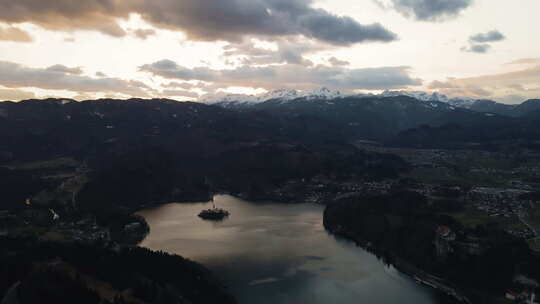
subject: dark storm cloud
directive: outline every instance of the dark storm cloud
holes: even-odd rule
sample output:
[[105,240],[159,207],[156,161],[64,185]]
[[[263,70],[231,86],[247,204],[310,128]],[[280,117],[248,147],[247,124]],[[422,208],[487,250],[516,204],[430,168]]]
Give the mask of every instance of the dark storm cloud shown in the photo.
[[126,1],[122,0],[56,0],[52,1],[34,0],[0,0],[0,21],[11,23],[31,22],[51,30],[96,30],[112,36],[125,36],[126,32],[118,24],[115,18],[127,18],[130,13],[138,13],[147,21],[158,27],[183,31],[190,39],[212,41],[221,40],[238,41],[247,36],[294,36],[299,35],[337,45],[348,45],[356,43],[373,41],[386,42],[396,40],[396,35],[377,23],[364,25],[349,17],[335,15],[325,10],[312,8],[312,0],[135,0]]
[[334,15],[325,10],[311,8],[312,0],[209,0],[203,1],[185,0],[140,1],[137,10],[142,14],[143,18],[159,26],[176,28],[184,30],[190,38],[201,40],[221,40],[238,41],[245,36],[272,36],[301,35],[334,44],[343,45],[368,41],[391,41],[396,39],[395,35],[379,24],[362,25],[350,17]]
[[69,68],[59,65],[54,66],[44,69],[27,67],[16,63],[5,61],[0,61],[0,85],[10,88],[18,88],[29,87],[56,90],[67,90],[77,92],[97,92],[120,93],[135,96],[139,96],[143,97],[148,95],[145,90],[151,90],[146,85],[138,81],[128,81],[116,78],[93,78],[81,75],[77,75],[78,69]]
[[113,17],[128,17],[130,11],[118,5],[122,1],[116,0],[81,0],[77,1],[69,0],[52,0],[48,1],[38,0],[0,0],[0,21],[8,23],[17,23],[30,22],[51,30],[58,30],[69,31],[78,29],[87,30],[96,30],[112,36],[120,37],[126,34],[124,30],[119,26]]
[[401,88],[413,85],[420,85],[422,80],[411,77],[409,68],[404,66],[355,69],[339,67],[330,67],[321,65],[309,66],[290,64],[263,66],[265,67],[243,66],[232,69],[189,68],[181,66],[170,60],[163,60],[154,63],[141,66],[140,71],[146,72],[169,79],[187,80],[196,80],[208,82],[213,82],[216,86],[223,87],[234,86],[253,87],[269,89],[275,89],[284,87],[305,88],[314,88],[324,86],[328,86],[338,89],[346,90],[363,89],[386,89]]
[[469,40],[475,42],[480,43],[503,41],[506,37],[503,34],[496,30],[492,30],[485,33],[479,33],[470,37]]
[[474,0],[392,0],[395,9],[406,17],[413,17],[418,20],[425,21],[439,21],[454,17],[458,15],[472,4]]

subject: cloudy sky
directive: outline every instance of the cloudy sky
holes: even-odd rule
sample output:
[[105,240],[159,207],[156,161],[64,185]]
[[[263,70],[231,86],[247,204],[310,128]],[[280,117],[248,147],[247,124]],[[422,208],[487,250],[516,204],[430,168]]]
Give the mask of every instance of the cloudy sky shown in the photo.
[[437,91],[452,96],[466,96],[492,99],[508,103],[517,103],[529,98],[540,98],[540,38],[537,32],[537,14],[540,10],[540,0],[197,0],[0,0],[0,100],[15,100],[53,96],[86,99],[105,97],[165,97],[180,100],[193,100],[203,95],[224,92],[253,94],[281,88],[310,89],[326,87],[347,92],[378,92],[384,89]]

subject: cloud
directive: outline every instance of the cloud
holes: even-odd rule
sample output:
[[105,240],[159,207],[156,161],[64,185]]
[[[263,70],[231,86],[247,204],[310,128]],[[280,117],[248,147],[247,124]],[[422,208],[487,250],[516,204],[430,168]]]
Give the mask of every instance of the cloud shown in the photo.
[[517,104],[521,103],[526,100],[527,100],[527,97],[523,95],[515,94],[510,94],[512,95],[508,95],[500,97],[497,99],[501,102],[509,104]]
[[169,82],[169,83],[161,85],[161,87],[169,89],[181,89],[188,90],[194,88],[201,87],[201,85],[199,84],[195,85],[190,83],[184,82],[185,83],[173,82]]
[[81,94],[79,94],[73,97],[72,99],[74,99],[78,101],[91,100],[96,98],[93,94],[83,93]]
[[67,74],[80,75],[84,72],[83,71],[81,67],[72,67],[72,68],[62,65],[59,64],[48,67],[46,70],[51,72],[55,72]]
[[265,48],[258,45],[252,40],[247,40],[240,43],[233,43],[225,46],[223,55],[228,58],[236,59],[237,63],[245,65],[263,65],[284,63],[293,64],[300,64],[308,66],[313,65],[311,61],[304,58],[304,55],[330,49],[330,46],[310,40],[302,39],[289,39],[281,38],[273,41],[275,48]]
[[162,95],[169,97],[181,97],[196,98],[200,97],[198,93],[186,90],[164,90],[162,93]]
[[[330,51],[336,49],[336,46],[331,45],[307,39],[289,38],[279,38],[272,41],[266,41],[262,43],[256,40],[247,40],[240,43],[234,43],[224,46],[224,51],[223,56],[227,57],[228,62],[232,64],[236,63],[240,65],[259,65],[284,64],[295,64],[307,66],[314,66],[313,62],[304,56],[317,53],[324,51]],[[346,66],[350,64],[349,62],[337,59],[336,57],[332,57],[327,60],[330,65],[335,66]]]
[[506,38],[503,34],[496,30],[492,30],[485,33],[480,33],[473,35],[469,37],[469,45],[461,48],[462,51],[483,54],[487,53],[491,49],[491,45],[486,42],[496,42],[504,40]]
[[492,96],[493,93],[483,88],[479,87],[475,87],[471,86],[472,87],[467,88],[469,92],[475,96],[483,97],[487,97]]
[[328,59],[328,61],[331,65],[336,67],[341,66],[346,66],[350,65],[350,62],[342,60],[340,60],[335,57],[332,57]]
[[[473,0],[392,0],[393,8],[406,17],[412,17],[421,21],[443,21],[457,16],[465,9],[472,5]],[[377,0],[378,5],[384,7],[384,4]]]
[[156,35],[157,33],[155,30],[151,29],[135,29],[137,30],[133,30],[133,34],[138,38],[144,40],[146,40],[148,37]]
[[77,92],[107,92],[124,94],[143,97],[148,96],[147,91],[151,89],[143,83],[138,81],[129,81],[116,78],[93,78],[76,74],[78,69],[68,68],[64,66],[58,65],[43,69],[27,67],[16,63],[5,61],[0,61],[0,85],[10,88],[18,88],[29,87],[56,90],[67,90]]
[[496,30],[492,30],[485,33],[479,33],[470,37],[469,39],[470,41],[478,43],[495,42],[504,40],[506,37],[500,32]]
[[540,64],[540,58],[522,58],[508,63],[506,64],[513,65],[517,65],[534,64]]
[[185,0],[146,0],[138,10],[144,19],[159,27],[175,28],[184,31],[190,39],[216,41],[214,40],[240,41],[247,36],[269,37],[284,36],[302,36],[337,45],[349,45],[355,43],[374,41],[385,42],[395,40],[397,36],[378,23],[363,25],[350,17],[334,15],[326,10],[311,8],[312,0],[232,0],[228,1],[216,0],[199,1]]
[[0,41],[24,42],[32,42],[33,40],[31,36],[26,32],[18,28],[14,27],[8,27],[6,28],[0,27]]
[[[87,30],[96,30],[112,36],[120,37],[126,34],[124,30],[120,27],[111,15],[115,10],[113,0],[87,1],[79,1],[61,0],[49,1],[27,0],[18,1],[0,0],[0,6],[2,9],[0,12],[0,20],[10,23],[16,23],[31,22],[51,30],[59,30],[70,31],[78,29]],[[124,17],[128,16],[125,12]]]
[[471,52],[475,53],[484,54],[488,52],[491,48],[491,45],[487,44],[471,44],[470,46],[461,48],[462,51],[467,52]]
[[521,101],[527,98],[540,98],[540,64],[535,66],[511,72],[487,75],[465,78],[454,78],[443,81],[433,82],[427,86],[432,89],[438,89],[439,92],[452,96],[467,96],[481,98],[488,96],[500,101],[507,102],[510,100],[517,100],[516,96],[524,97]]
[[169,60],[164,60],[141,66],[138,70],[169,79],[174,79],[187,81],[192,80],[211,82],[220,87],[247,87],[273,89],[287,87],[303,89],[327,86],[343,90],[368,89],[374,90],[381,89],[392,89],[418,85],[422,83],[421,79],[412,78],[410,74],[410,68],[402,66],[355,69],[339,67],[330,67],[322,65],[308,66],[294,64],[272,65],[259,67],[246,65],[231,69],[213,69],[205,67],[187,68]]
[[170,79],[192,80],[211,81],[216,80],[217,77],[219,77],[219,71],[204,67],[199,67],[191,69],[189,68],[177,65],[174,61],[168,60],[163,60],[150,64],[144,65],[138,68],[141,71],[147,72],[164,77]]
[[0,20],[9,23],[17,23],[30,22],[52,30],[96,30],[115,37],[125,36],[126,32],[117,22],[118,17],[126,19],[133,13],[139,14],[144,20],[159,28],[182,31],[189,39],[209,41],[225,40],[238,42],[249,36],[256,37],[301,36],[336,45],[348,45],[364,42],[386,42],[396,40],[396,35],[377,23],[369,24],[362,24],[348,16],[339,16],[322,9],[312,7],[313,0],[207,0],[203,1],[185,0],[132,0],[128,1],[116,0],[83,1],[63,0],[47,1],[39,0],[0,0]]
[[0,89],[0,100],[5,101],[18,101],[28,99],[35,98],[35,94],[33,92],[23,91],[25,90],[11,89]]
[[381,0],[372,0],[374,4],[380,8],[381,9],[385,10],[393,8],[389,5],[383,1]]
[[459,88],[458,86],[452,83],[450,82],[452,81],[439,81],[437,80],[432,82],[428,85],[429,90],[430,89],[438,89]]
[[95,30],[113,36],[118,37],[125,36],[126,32],[119,26],[115,19],[117,17],[127,18],[130,11],[125,9],[124,5],[119,5],[123,1],[113,0],[84,1],[62,0],[47,1],[37,0],[0,0],[0,20],[10,24],[17,23],[31,22],[49,30],[60,30],[64,31],[83,30]]

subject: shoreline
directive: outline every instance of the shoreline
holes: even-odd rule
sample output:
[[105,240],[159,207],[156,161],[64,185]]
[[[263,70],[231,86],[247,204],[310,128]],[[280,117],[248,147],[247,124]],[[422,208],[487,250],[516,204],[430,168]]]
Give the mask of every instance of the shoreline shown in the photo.
[[[379,259],[381,263],[393,266],[396,270],[405,275],[419,284],[425,285],[435,290],[442,295],[450,297],[459,303],[465,303],[470,304],[472,303],[464,293],[456,287],[448,286],[452,283],[447,282],[428,273],[416,267],[402,259],[394,256],[390,253],[382,253],[382,255],[372,246],[370,246],[370,242],[360,241],[346,233],[336,232],[324,226],[326,232],[327,232],[348,241],[353,242],[359,247],[368,252],[374,255]],[[168,203],[154,203],[143,206],[137,210],[134,214],[139,211],[149,208],[155,208]],[[287,201],[277,201],[273,199],[262,199],[252,202],[255,203],[262,201],[272,202],[284,204],[292,204]],[[214,193],[213,196],[222,195],[230,195],[246,201],[252,201],[246,198],[229,193],[223,192],[221,193]],[[181,204],[210,203],[213,199],[205,202],[197,201],[169,202],[173,204],[176,203]],[[315,204],[319,204],[314,202],[299,202],[297,203]],[[143,242],[143,238],[136,246]],[[322,217],[325,216],[323,211]]]
[[450,282],[446,282],[442,279],[438,278],[433,275],[428,273],[400,258],[395,256],[391,253],[378,251],[374,246],[371,246],[371,242],[367,242],[364,240],[360,240],[346,232],[336,231],[332,229],[325,227],[325,230],[329,233],[355,243],[359,247],[374,255],[384,263],[393,266],[398,271],[420,284],[425,285],[437,291],[442,295],[450,297],[458,303],[465,303],[470,304],[472,303],[468,296],[464,294],[468,294],[457,287],[448,286],[447,284],[453,284]]

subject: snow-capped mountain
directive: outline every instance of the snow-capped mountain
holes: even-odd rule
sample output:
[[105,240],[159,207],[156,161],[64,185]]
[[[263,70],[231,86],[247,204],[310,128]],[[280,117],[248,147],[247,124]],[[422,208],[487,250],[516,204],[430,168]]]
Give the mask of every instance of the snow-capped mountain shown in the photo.
[[420,91],[393,91],[387,90],[382,93],[375,96],[382,97],[389,97],[406,96],[410,97],[415,98],[422,101],[433,101],[446,102],[449,100],[447,96],[442,94],[437,93],[435,92],[431,94],[426,92]]
[[463,108],[469,108],[478,100],[468,97],[450,98],[446,95],[435,92],[431,93],[420,91],[391,91],[387,90],[380,94],[374,96],[383,97],[389,97],[406,96],[414,98],[423,101],[428,102],[432,102],[434,101],[446,103],[452,106]]
[[470,109],[477,101],[477,100],[472,98],[466,97],[461,97],[459,98],[454,98],[448,99],[447,103],[453,106],[463,108]]
[[340,91],[329,90],[329,89],[323,87],[323,88],[318,89],[311,92],[303,96],[307,99],[319,99],[328,100],[345,97],[346,96],[342,95]]
[[450,98],[446,95],[435,92],[431,93],[420,91],[393,91],[387,90],[380,94],[343,94],[338,91],[328,89],[323,87],[312,91],[303,91],[288,89],[283,89],[271,91],[260,95],[223,94],[206,95],[201,98],[200,102],[211,104],[219,104],[223,106],[233,107],[246,106],[262,103],[271,100],[278,100],[284,102],[300,99],[305,100],[332,100],[338,98],[352,97],[359,98],[381,98],[405,96],[413,98],[423,102],[440,102],[448,104],[451,106],[463,108],[470,108],[478,100],[466,97],[454,98]]
[[217,93],[215,94],[208,94],[203,96],[199,99],[199,103],[200,102],[208,104],[225,103],[258,103],[258,97],[254,95],[236,94]]
[[203,96],[200,100],[200,102],[211,104],[236,104],[238,105],[243,104],[245,105],[261,103],[266,101],[273,100],[290,101],[301,98],[310,100],[314,99],[323,100],[327,100],[344,97],[340,92],[328,89],[323,87],[312,91],[302,91],[290,89],[281,89],[268,92],[263,94],[257,95],[227,94],[216,94]]

